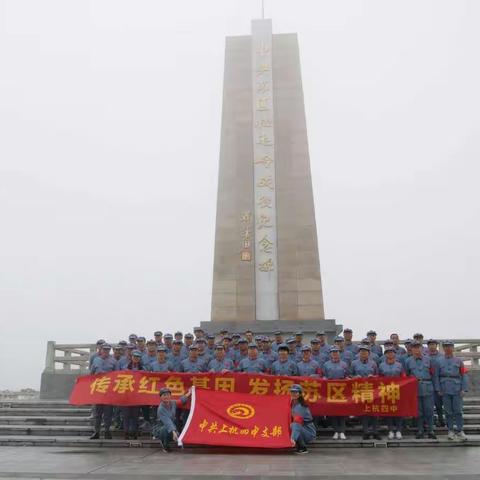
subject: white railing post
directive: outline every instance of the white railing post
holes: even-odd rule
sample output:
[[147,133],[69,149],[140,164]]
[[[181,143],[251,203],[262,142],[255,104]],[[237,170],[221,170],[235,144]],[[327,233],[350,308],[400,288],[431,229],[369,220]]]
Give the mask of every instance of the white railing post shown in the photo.
[[[65,349],[64,351],[64,355],[65,359],[69,360],[72,356],[72,352],[68,349]],[[64,362],[63,365],[63,369],[69,371],[71,370],[71,363],[69,362]]]
[[54,372],[55,368],[55,360],[54,362],[55,356],[55,341],[48,341],[47,344],[47,348],[45,364],[45,371],[48,372]]
[[[479,366],[479,358],[472,357],[472,361],[471,359],[473,369],[474,368],[478,368]],[[472,345],[469,350],[470,350],[471,353],[475,353],[475,355],[478,351],[478,345]]]

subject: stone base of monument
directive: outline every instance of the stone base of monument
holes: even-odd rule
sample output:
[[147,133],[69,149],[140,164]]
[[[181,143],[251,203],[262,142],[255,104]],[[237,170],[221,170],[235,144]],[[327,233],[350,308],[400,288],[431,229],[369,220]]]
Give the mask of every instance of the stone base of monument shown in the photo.
[[41,378],[40,399],[43,400],[68,399],[75,384],[77,378],[80,374],[80,372],[70,371],[68,372],[56,370],[57,371],[46,371],[42,372]]
[[218,335],[221,329],[227,329],[229,333],[238,333],[243,335],[247,330],[251,330],[255,335],[262,335],[273,336],[274,332],[279,330],[283,333],[284,339],[298,331],[303,331],[305,342],[309,342],[315,335],[319,331],[325,331],[329,343],[333,342],[334,337],[338,335],[343,329],[343,325],[337,325],[334,319],[326,319],[324,320],[294,320],[290,321],[286,320],[268,321],[218,321],[214,322],[210,321],[201,322],[200,327],[207,332]]

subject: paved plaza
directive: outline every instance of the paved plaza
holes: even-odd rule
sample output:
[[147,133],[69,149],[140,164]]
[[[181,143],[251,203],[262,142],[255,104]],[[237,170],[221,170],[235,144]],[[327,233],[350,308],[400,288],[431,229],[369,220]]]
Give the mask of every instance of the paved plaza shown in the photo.
[[265,453],[212,449],[177,451],[167,454],[157,450],[129,448],[123,449],[96,448],[0,447],[0,478],[57,479],[115,479],[119,480],[142,479],[184,479],[193,477],[197,479],[226,478],[277,478],[282,477],[351,479],[410,479],[480,479],[480,456],[478,448],[414,448],[392,449],[381,448],[371,449],[317,449],[306,455],[299,456],[292,453]]

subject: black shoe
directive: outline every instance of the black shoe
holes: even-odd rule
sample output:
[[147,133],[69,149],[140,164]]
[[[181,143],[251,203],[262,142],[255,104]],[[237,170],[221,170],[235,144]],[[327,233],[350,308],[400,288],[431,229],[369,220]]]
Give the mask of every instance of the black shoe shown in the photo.
[[422,439],[424,438],[424,434],[422,433],[417,433],[415,436],[416,439]]
[[129,440],[130,439],[130,435],[129,433],[125,433],[124,438],[125,440]]
[[364,439],[362,440],[366,440],[370,439],[370,435],[368,434],[363,434],[362,438]]
[[437,437],[433,432],[429,432],[431,433],[428,433],[428,438],[431,439],[437,439]]
[[297,448],[295,452],[297,454],[308,454],[309,452],[307,448],[305,447],[299,447],[301,448]]
[[377,433],[373,435],[373,438],[376,440],[380,440],[382,439],[380,435]]
[[110,431],[106,431],[104,435],[104,438],[107,439],[112,439],[112,435],[111,435]]
[[98,439],[100,438],[100,434],[99,432],[95,432],[89,437],[92,441],[94,439]]

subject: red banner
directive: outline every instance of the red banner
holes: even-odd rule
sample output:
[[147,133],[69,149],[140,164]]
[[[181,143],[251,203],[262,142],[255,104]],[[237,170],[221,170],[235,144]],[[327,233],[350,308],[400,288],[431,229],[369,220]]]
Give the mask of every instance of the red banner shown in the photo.
[[290,423],[291,419],[290,398],[284,395],[280,396],[270,395],[261,396],[244,393],[230,393],[219,391],[213,394],[208,390],[193,388],[190,413],[184,428],[179,438],[179,445],[186,444],[217,445],[243,447],[278,448],[286,448],[291,447],[290,436]]
[[260,396],[289,394],[289,387],[294,383],[302,385],[304,396],[314,416],[361,416],[365,415],[384,416],[417,416],[417,381],[415,377],[374,377],[337,380],[327,380],[311,377],[294,377],[239,373],[161,373],[124,370],[101,374],[78,377],[70,398],[70,403],[74,405],[93,404],[105,404],[122,406],[133,405],[159,405],[159,389],[166,386],[172,391],[172,395],[177,397],[186,393],[192,385],[206,390],[243,393]]

